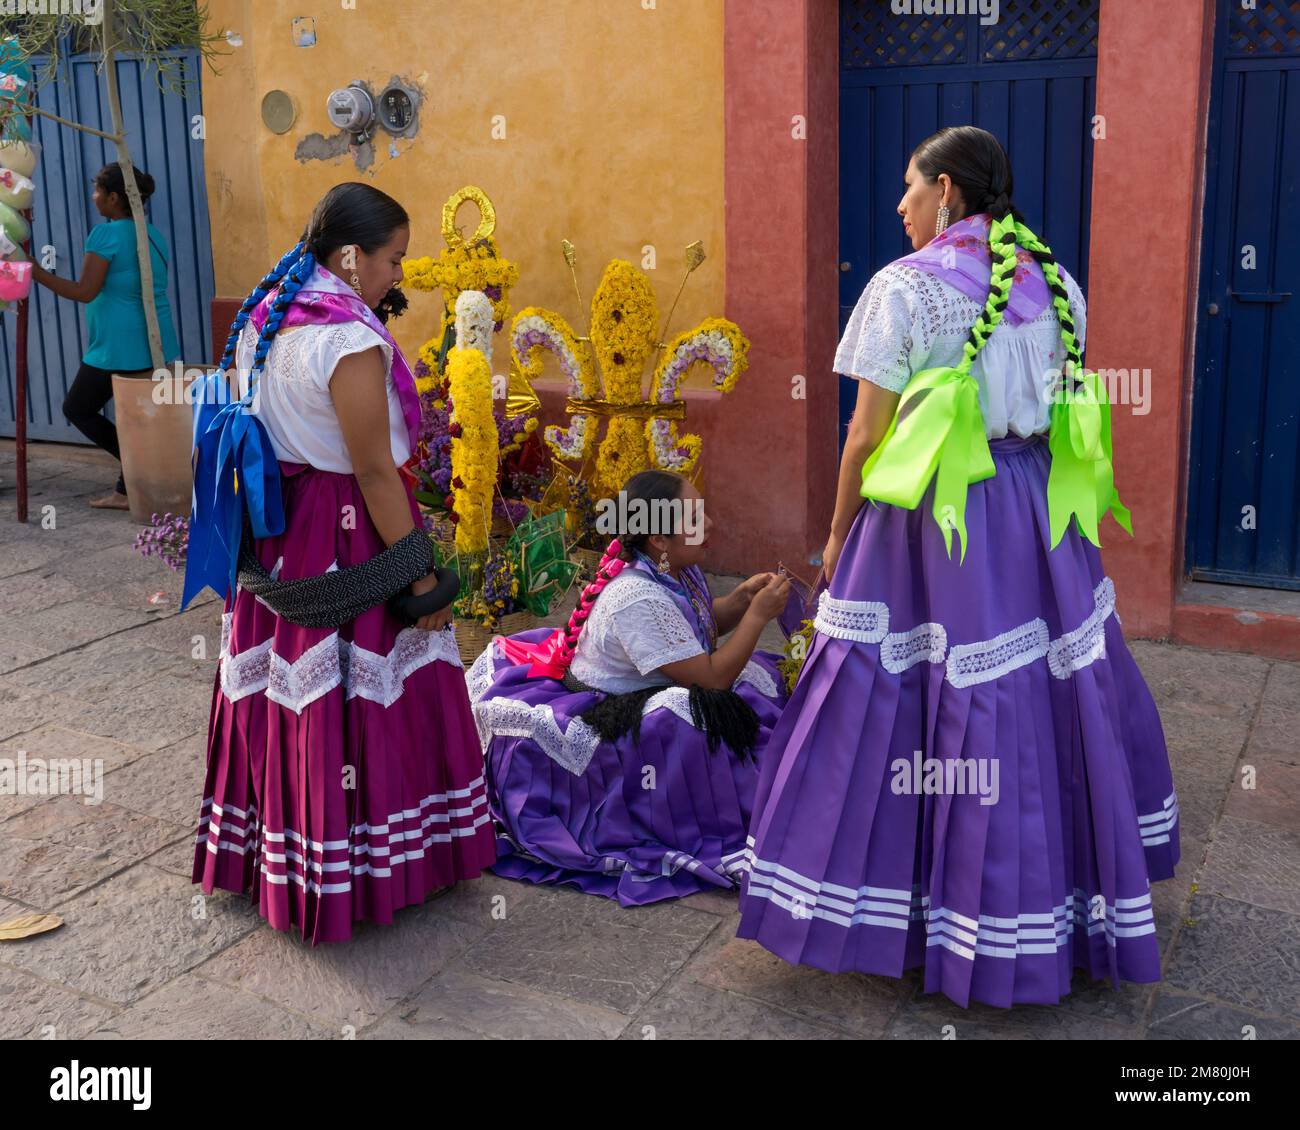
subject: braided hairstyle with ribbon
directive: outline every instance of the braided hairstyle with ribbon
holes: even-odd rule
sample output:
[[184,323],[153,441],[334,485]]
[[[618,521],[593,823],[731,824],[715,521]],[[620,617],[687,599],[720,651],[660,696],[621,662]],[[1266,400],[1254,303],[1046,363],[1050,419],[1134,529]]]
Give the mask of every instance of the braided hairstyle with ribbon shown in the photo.
[[[631,532],[624,529],[608,546],[603,554],[594,579],[583,590],[566,626],[556,657],[559,663],[567,669],[574,657],[578,641],[598,596],[615,576],[633,560],[636,552],[643,551],[652,531]],[[675,500],[679,497],[685,480],[670,472],[647,470],[632,476],[619,492],[630,505],[639,501],[649,504],[651,514],[655,509],[653,503]],[[657,530],[658,534],[674,532]]]
[[[351,245],[370,255],[388,242],[399,227],[409,225],[409,216],[397,201],[370,185],[350,181],[331,188],[315,207],[300,241],[287,252],[246,298],[235,316],[219,367],[226,370],[233,360],[241,333],[255,307],[271,292],[275,294],[255,347],[249,390],[264,367],[272,345],[290,305],[316,268],[341,248]],[[396,286],[383,296],[376,311],[382,320],[405,309],[406,298]]]
[[1053,393],[1048,435],[1051,462],[1046,489],[1052,549],[1072,525],[1082,537],[1100,546],[1099,521],[1108,512],[1131,534],[1131,517],[1114,487],[1109,396],[1097,373],[1085,371],[1069,295],[1051,250],[1025,223],[1011,202],[1012,176],[1008,156],[992,133],[970,126],[945,128],[922,142],[911,155],[916,168],[930,185],[943,174],[961,191],[962,218],[988,212],[992,220],[988,233],[991,261],[989,293],[955,367],[931,367],[913,375],[882,442],[863,464],[863,496],[913,509],[933,480],[933,511],[950,554],[954,532],[960,537],[963,560],[968,542],[964,517],[968,486],[996,475],[978,403],[978,386],[971,374],[974,358],[1002,320],[1016,271],[1018,245],[1040,265],[1058,319],[1067,360],[1063,382]]

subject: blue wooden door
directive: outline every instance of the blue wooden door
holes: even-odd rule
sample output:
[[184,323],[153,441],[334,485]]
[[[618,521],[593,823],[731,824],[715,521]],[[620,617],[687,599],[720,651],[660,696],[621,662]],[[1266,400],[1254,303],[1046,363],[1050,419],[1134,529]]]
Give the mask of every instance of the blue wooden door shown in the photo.
[[[171,55],[191,80],[183,95],[168,88],[130,56],[116,63],[124,118],[133,163],[155,177],[156,191],[147,207],[150,220],[163,235],[169,247],[168,293],[184,361],[204,362],[211,356],[209,310],[214,291],[211,246],[201,138],[193,138],[192,120],[201,112],[198,52],[178,49]],[[42,146],[33,211],[32,255],[39,257],[43,246],[56,249],[56,273],[68,278],[79,274],[89,227],[101,221],[90,199],[94,173],[117,157],[113,145],[101,139],[35,116],[32,133]],[[28,374],[28,434],[32,439],[86,442],[63,418],[60,406],[86,348],[84,307],[34,286],[29,325]],[[108,132],[112,127],[102,79],[91,56],[70,54],[60,59],[58,79],[39,86],[37,105],[56,114]],[[0,435],[13,436],[15,423],[14,315],[0,315]],[[34,70],[50,65],[47,60],[35,59]]]
[[[945,126],[973,124],[993,132],[1008,150],[1015,174],[1015,201],[1030,227],[1041,235],[1067,270],[1086,288],[1097,36],[1100,0],[1000,0],[998,21],[984,26],[977,15],[895,15],[889,0],[841,0],[840,163],[841,329],[872,273],[912,249],[896,211],[911,150],[928,135]],[[856,395],[856,381],[841,379],[841,441]]]
[[1300,235],[1300,0],[1258,0],[1252,11],[1231,0],[1220,0],[1215,41],[1217,64],[1212,92],[1201,285],[1198,304],[1198,360],[1194,395],[1188,514],[1188,572],[1197,579],[1300,590]]

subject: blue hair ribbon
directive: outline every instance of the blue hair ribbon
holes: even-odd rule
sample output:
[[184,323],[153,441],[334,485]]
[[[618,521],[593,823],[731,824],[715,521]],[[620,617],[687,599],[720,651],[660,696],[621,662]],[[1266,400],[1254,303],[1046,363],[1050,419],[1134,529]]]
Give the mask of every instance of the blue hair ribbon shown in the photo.
[[[285,309],[314,266],[314,257],[300,244],[284,256],[243,304],[232,328],[220,369],[204,378],[194,406],[193,494],[182,610],[207,586],[224,598],[235,585],[246,514],[254,538],[266,538],[284,532],[285,520],[278,462],[267,431],[251,411],[259,375]],[[256,359],[246,394],[234,402],[226,376],[239,334],[254,307],[282,279],[295,285],[284,287],[279,308],[269,316],[258,343]]]

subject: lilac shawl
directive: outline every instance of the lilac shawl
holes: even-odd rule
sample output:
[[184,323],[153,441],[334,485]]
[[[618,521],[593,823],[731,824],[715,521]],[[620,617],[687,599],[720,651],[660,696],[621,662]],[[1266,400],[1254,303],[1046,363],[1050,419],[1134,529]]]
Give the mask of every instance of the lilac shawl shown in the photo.
[[[932,274],[982,305],[988,298],[991,272],[991,256],[988,240],[992,217],[987,213],[977,213],[953,224],[919,250],[896,261]],[[1037,318],[1049,301],[1050,295],[1041,267],[1026,250],[1017,248],[1017,265],[1004,318],[1012,326]]]

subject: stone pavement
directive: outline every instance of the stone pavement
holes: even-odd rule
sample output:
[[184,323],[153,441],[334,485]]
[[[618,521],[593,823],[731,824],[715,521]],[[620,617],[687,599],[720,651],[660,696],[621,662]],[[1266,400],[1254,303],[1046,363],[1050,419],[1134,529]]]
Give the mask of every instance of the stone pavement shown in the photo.
[[[86,500],[110,488],[114,471],[97,452],[44,445],[33,454],[30,524],[13,522],[13,452],[0,444],[0,756],[103,758],[104,803],[88,807],[80,798],[0,796],[0,920],[31,910],[56,912],[67,924],[53,933],[0,945],[0,1037],[331,1038],[736,1037],[937,1039],[952,1024],[958,1038],[1240,1039],[1248,1026],[1262,1039],[1300,1036],[1300,665],[1144,642],[1133,646],[1163,713],[1181,805],[1183,836],[1180,875],[1153,892],[1167,978],[1160,986],[1087,986],[1056,1007],[964,1010],[922,993],[916,974],[903,981],[792,968],[735,935],[736,899],[718,892],[633,911],[568,890],[529,887],[488,876],[401,912],[393,927],[361,927],[351,943],[311,950],[267,927],[243,897],[198,897],[188,878],[219,629],[215,600],[178,613],[179,578],[131,548],[136,529],[124,514],[91,511]],[[1256,789],[1239,787],[1245,768],[1254,767]]]

